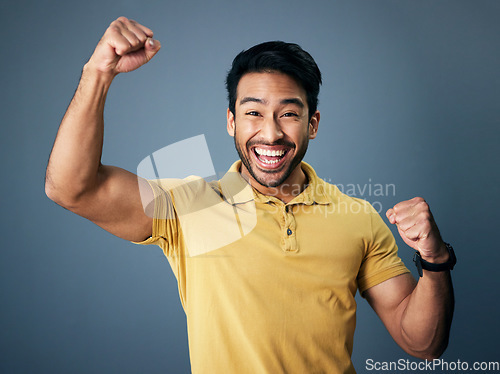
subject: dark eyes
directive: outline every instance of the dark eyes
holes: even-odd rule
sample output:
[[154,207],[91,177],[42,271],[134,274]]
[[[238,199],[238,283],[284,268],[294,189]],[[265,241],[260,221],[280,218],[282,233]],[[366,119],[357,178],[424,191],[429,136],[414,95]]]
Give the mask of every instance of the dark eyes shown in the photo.
[[[295,113],[291,112],[287,112],[282,115],[282,117],[297,117],[299,116]],[[246,115],[255,116],[260,116],[260,113],[255,111],[249,111],[251,112],[247,112]]]

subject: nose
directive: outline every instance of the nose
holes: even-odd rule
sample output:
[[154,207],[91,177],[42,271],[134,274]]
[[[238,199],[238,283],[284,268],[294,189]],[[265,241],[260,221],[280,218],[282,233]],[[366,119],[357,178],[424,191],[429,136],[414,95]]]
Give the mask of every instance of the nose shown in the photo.
[[271,117],[263,121],[260,133],[263,139],[270,143],[273,143],[280,139],[284,137],[283,132],[279,123],[275,117]]

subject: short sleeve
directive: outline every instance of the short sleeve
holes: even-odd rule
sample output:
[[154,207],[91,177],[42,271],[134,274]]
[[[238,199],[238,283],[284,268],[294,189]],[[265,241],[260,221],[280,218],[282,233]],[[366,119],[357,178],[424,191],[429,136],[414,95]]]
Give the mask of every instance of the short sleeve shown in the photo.
[[135,242],[133,243],[142,245],[155,244],[162,248],[164,254],[168,257],[175,254],[178,246],[179,222],[173,203],[171,192],[162,187],[162,180],[148,180],[149,185],[153,193],[154,207],[153,217],[152,236],[141,242]]
[[393,235],[378,213],[370,205],[371,227],[371,239],[367,243],[367,249],[358,274],[358,286],[361,295],[369,288],[393,277],[409,272],[401,259],[398,255],[398,249]]

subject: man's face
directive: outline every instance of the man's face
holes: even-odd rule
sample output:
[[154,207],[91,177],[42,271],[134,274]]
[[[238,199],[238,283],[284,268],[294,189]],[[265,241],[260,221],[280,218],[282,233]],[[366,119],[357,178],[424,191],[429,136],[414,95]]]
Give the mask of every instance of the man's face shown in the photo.
[[319,121],[319,112],[314,113],[309,121],[307,99],[305,91],[290,76],[276,72],[267,72],[265,73],[247,73],[241,78],[237,87],[237,96],[235,108],[235,115],[228,110],[227,126],[229,134],[234,137],[236,148],[242,161],[242,174],[246,175],[264,187],[276,187],[286,182],[290,186],[296,183],[302,183],[303,172],[300,167],[300,163],[306,152],[309,139],[315,138]]

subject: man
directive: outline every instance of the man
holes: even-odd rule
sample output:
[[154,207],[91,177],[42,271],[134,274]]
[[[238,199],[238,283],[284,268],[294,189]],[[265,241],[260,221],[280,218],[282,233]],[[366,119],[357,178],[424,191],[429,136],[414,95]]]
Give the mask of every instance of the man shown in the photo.
[[450,272],[455,262],[452,248],[443,242],[428,206],[422,198],[401,202],[386,213],[390,223],[396,224],[403,241],[418,251],[417,262],[421,276],[417,284],[398,257],[395,241],[387,227],[368,203],[344,195],[317,177],[312,167],[302,162],[309,140],[317,136],[320,114],[316,107],[321,75],[312,57],[296,45],[280,42],[264,43],[238,54],[226,80],[229,97],[226,128],[234,140],[240,159],[220,181],[208,183],[198,179],[172,187],[160,180],[147,182],[120,168],[102,165],[100,161],[103,139],[103,113],[106,94],[116,74],[133,71],[147,62],[161,49],[151,30],[131,20],[121,17],[110,25],[84,68],[79,86],[62,122],[48,164],[46,180],[46,194],[59,204],[124,239],[145,244],[157,244],[163,249],[178,280],[180,296],[187,318],[192,372],[200,373],[354,373],[351,361],[356,305],[354,297],[358,288],[381,319],[396,342],[409,354],[426,359],[439,357],[446,347],[453,313],[453,295]]

